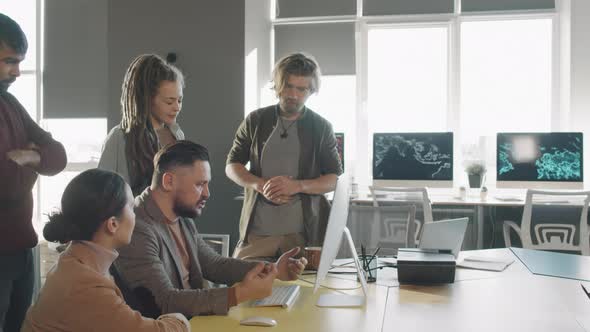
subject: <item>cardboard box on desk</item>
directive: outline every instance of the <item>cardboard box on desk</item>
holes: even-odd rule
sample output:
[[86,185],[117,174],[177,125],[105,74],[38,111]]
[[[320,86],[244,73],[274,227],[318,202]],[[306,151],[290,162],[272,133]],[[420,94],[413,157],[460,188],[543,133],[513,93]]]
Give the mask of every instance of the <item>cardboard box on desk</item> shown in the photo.
[[450,251],[440,250],[409,248],[400,248],[398,251],[397,260],[398,280],[400,284],[431,284],[454,283],[455,277],[456,263],[455,256],[450,253]]

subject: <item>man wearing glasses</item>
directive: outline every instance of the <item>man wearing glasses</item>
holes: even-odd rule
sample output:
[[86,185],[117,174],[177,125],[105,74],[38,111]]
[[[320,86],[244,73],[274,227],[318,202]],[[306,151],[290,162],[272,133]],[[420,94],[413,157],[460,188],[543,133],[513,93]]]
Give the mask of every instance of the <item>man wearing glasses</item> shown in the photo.
[[342,172],[342,166],[338,155],[336,141],[331,124],[325,119],[305,106],[308,97],[318,91],[320,83],[320,69],[313,57],[300,53],[295,53],[282,58],[275,66],[273,73],[273,88],[279,100],[278,104],[259,109],[249,114],[238,129],[226,162],[226,173],[229,178],[246,190],[240,221],[240,240],[233,254],[235,258],[277,258],[282,253],[294,247],[317,246],[322,244],[329,213],[329,204],[323,194],[334,190],[338,177]]

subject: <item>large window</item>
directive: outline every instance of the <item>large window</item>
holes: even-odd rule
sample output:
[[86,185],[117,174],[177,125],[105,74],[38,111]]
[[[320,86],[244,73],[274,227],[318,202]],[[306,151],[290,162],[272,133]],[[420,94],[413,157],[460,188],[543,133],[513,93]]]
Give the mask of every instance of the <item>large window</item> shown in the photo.
[[330,121],[333,127],[334,131],[339,132],[350,133],[354,133],[355,93],[355,77],[348,75],[342,75],[338,76],[322,76],[320,91],[316,94],[309,97],[306,105],[311,109],[318,113]]
[[368,35],[367,82],[369,133],[384,132],[446,131],[447,127],[448,61],[448,30],[447,26],[421,27],[409,27],[401,26],[369,28]]
[[44,119],[43,124],[45,129],[52,133],[53,137],[64,145],[68,159],[68,163],[64,171],[54,176],[48,177],[40,177],[39,181],[40,193],[40,202],[39,207],[41,215],[39,219],[34,225],[39,234],[42,234],[42,228],[47,219],[45,215],[50,213],[60,207],[62,194],[67,184],[77,175],[84,170],[97,167],[101,152],[102,145],[107,132],[107,120],[104,118],[88,119]]
[[551,126],[552,82],[552,19],[535,19],[493,20],[465,22],[461,23],[461,132],[465,141],[475,141],[481,136],[493,136],[496,132],[531,131],[549,131]]
[[[344,133],[344,143],[347,151],[356,151],[355,136],[355,120],[356,98],[355,99],[356,84],[355,77],[350,75],[335,75],[329,76],[327,75],[322,77],[321,85],[319,93],[310,97],[307,102],[307,106],[328,120],[332,124],[334,132]],[[355,154],[348,152],[344,154],[345,169],[350,169],[353,160],[350,158]]]
[[[451,2],[425,1],[418,5],[411,3],[357,1],[357,15],[309,16],[305,17],[271,16],[271,26],[281,33],[282,39],[273,39],[276,45],[272,53],[289,47],[322,55],[320,66],[327,66],[331,70],[351,70],[343,64],[352,59],[355,67],[351,74],[324,78],[320,95],[310,98],[307,104],[331,121],[335,129],[346,133],[345,156],[356,181],[363,186],[372,182],[372,137],[375,132],[454,132],[454,173],[458,186],[463,180],[462,161],[473,158],[484,159],[489,166],[494,166],[494,137],[497,132],[518,131],[554,131],[570,129],[559,107],[559,60],[560,53],[558,19],[560,12],[543,1],[479,2],[460,0]],[[330,26],[344,25],[354,23],[354,50],[345,48],[347,39],[339,32],[333,32]],[[290,32],[294,40],[286,40],[285,30]],[[321,30],[322,34],[304,33]]]
[[[454,132],[455,165],[472,158],[484,159],[489,166],[495,165],[492,149],[496,132],[568,130],[563,125],[554,123],[558,95],[559,83],[556,79],[559,48],[554,37],[559,33],[555,26],[556,13],[549,11],[515,13],[509,10],[490,14],[462,14],[456,7],[453,13],[421,15],[397,15],[377,17],[342,17],[334,20],[355,21],[356,66],[354,75],[329,76],[324,79],[320,95],[309,98],[308,105],[331,121],[336,131],[345,132],[346,171],[353,171],[355,180],[362,185],[371,183],[372,136],[377,132]],[[314,17],[293,20],[292,31],[309,19],[309,24],[316,24]],[[459,165],[453,172],[460,184],[464,173]],[[289,19],[274,19],[282,27],[289,23]],[[313,41],[308,44],[317,50],[319,42]],[[338,53],[332,53],[330,59],[338,57]],[[343,59],[334,59],[336,64]]]

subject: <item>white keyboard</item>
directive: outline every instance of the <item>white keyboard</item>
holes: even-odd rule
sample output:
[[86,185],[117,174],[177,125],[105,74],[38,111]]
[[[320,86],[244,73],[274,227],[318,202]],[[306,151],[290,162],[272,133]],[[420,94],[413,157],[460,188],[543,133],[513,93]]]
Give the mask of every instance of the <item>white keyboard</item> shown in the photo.
[[295,301],[299,293],[300,289],[300,285],[290,285],[288,286],[274,286],[272,291],[272,295],[268,297],[258,300],[253,301],[253,306],[280,306],[284,308],[290,307]]

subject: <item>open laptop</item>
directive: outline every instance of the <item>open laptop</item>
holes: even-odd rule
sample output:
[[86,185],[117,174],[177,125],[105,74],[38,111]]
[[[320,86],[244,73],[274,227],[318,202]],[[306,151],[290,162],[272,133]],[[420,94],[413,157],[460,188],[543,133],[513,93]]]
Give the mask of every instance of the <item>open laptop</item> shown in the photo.
[[427,223],[423,224],[422,234],[420,238],[419,247],[421,249],[444,250],[448,250],[457,258],[462,246],[464,237],[468,223],[468,217],[451,219]]

